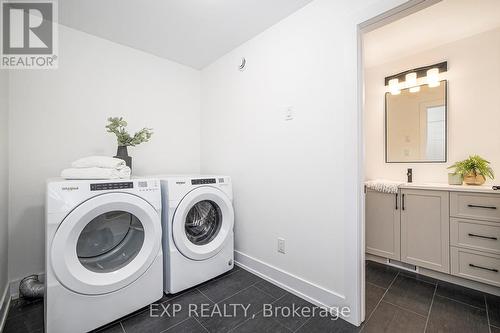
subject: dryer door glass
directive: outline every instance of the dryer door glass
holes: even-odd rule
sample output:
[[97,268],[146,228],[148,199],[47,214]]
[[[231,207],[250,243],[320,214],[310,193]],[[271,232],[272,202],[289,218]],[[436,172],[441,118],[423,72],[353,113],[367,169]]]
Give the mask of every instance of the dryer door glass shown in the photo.
[[185,224],[185,231],[188,239],[195,245],[204,245],[212,241],[217,235],[221,228],[222,216],[221,210],[215,202],[208,200],[204,200],[196,203],[189,211],[186,217]]
[[83,266],[91,271],[99,273],[105,273],[115,271],[125,266],[132,261],[142,248],[144,240],[144,229],[142,224],[136,216],[130,213],[123,211],[111,211],[98,216],[88,223],[82,231],[77,242],[77,255],[80,262]]

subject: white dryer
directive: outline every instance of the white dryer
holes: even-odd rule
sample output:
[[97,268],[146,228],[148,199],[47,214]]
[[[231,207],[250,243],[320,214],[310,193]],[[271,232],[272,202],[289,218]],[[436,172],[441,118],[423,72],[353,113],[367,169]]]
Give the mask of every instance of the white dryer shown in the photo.
[[176,293],[204,282],[232,269],[234,264],[234,237],[233,233],[234,217],[232,202],[232,186],[230,177],[220,176],[159,176],[161,181],[163,208],[162,212],[164,264],[165,269],[164,280],[164,292],[169,293]]
[[160,181],[152,179],[133,179],[134,180],[100,181],[78,181],[56,180],[49,181],[47,185],[46,208],[46,229],[45,332],[55,333],[86,332],[104,325],[160,299],[163,295],[163,268],[161,240],[161,200]]

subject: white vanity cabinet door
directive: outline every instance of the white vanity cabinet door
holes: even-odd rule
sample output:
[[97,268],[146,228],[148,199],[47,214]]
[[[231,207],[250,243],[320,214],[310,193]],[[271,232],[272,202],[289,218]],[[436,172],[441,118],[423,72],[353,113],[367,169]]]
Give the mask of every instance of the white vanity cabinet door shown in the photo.
[[400,260],[400,202],[399,194],[390,194],[367,190],[366,197],[365,225],[366,253],[397,260]]
[[450,273],[449,250],[449,193],[445,191],[419,190],[402,189],[401,194],[401,261],[440,272]]

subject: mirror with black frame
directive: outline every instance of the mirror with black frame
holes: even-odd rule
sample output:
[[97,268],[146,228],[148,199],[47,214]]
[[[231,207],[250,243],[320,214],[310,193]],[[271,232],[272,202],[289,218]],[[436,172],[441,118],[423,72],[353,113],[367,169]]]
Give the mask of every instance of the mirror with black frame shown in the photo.
[[400,90],[395,94],[388,91],[385,95],[385,135],[386,163],[446,162],[447,156],[447,80],[442,80],[435,87],[426,84]]

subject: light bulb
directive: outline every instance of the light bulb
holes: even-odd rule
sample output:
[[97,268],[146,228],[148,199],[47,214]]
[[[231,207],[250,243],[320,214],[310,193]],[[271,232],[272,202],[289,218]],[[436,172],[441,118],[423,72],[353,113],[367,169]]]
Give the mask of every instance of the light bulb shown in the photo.
[[437,87],[440,85],[439,78],[439,69],[437,68],[432,68],[427,71],[427,82],[429,87]]
[[396,78],[394,79],[389,80],[389,88],[390,92],[392,95],[396,95],[400,94],[399,84],[399,80]]
[[420,91],[420,87],[418,86],[417,85],[417,73],[415,72],[410,73],[406,74],[405,78],[406,80],[406,87],[411,89],[408,90],[412,93]]
[[417,82],[417,73],[415,72],[410,73],[406,74],[405,78],[406,80],[406,87],[411,87],[416,86]]

